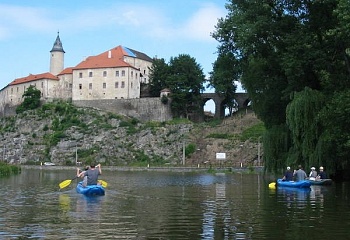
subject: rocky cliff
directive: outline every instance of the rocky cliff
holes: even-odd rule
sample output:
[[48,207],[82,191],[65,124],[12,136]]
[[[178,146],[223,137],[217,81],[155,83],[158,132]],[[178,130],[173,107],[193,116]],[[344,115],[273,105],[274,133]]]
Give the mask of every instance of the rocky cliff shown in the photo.
[[[223,164],[232,166],[249,165],[262,165],[259,150],[259,144],[256,136],[246,139],[240,137],[243,132],[261,123],[252,112],[245,112],[216,124],[213,126],[208,123],[195,124],[186,120],[175,120],[163,122],[145,122],[132,118],[92,108],[80,108],[66,102],[44,104],[40,109],[28,111],[15,116],[0,119],[0,159],[6,162],[18,164],[39,164],[43,162],[50,162],[60,165],[88,164],[92,162],[98,162],[107,165],[120,166],[175,165],[198,166]],[[223,161],[216,159],[216,153],[225,153],[227,158]],[[186,156],[184,157],[184,149],[186,149]]]

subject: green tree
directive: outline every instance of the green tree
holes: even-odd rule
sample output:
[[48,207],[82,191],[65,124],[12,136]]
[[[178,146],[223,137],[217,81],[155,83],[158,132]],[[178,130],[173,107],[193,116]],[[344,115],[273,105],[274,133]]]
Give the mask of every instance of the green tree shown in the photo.
[[174,116],[179,117],[184,117],[189,118],[192,113],[198,115],[202,110],[202,100],[200,95],[204,88],[205,77],[202,70],[201,66],[197,63],[195,59],[186,54],[181,54],[177,57],[171,57],[169,64],[170,73],[166,80],[166,85],[170,88],[171,92],[170,98],[172,99],[171,106]]
[[41,91],[35,88],[37,87],[30,85],[26,90],[22,96],[23,100],[24,99],[22,103],[16,108],[16,112],[19,113],[23,112],[26,110],[35,109],[39,107],[40,105]]
[[306,87],[303,91],[295,93],[291,101],[287,107],[287,124],[291,133],[291,136],[293,144],[292,148],[294,153],[290,162],[294,163],[295,165],[300,164],[305,164],[308,166],[318,166],[322,165],[322,158],[325,149],[317,148],[319,141],[324,141],[321,137],[322,131],[323,130],[321,120],[318,116],[320,111],[325,104],[325,99],[323,94],[319,91]]
[[150,80],[149,87],[149,91],[152,97],[159,97],[160,95],[161,90],[162,90],[167,87],[166,84],[166,79],[169,75],[169,67],[168,65],[163,58],[159,59],[153,59],[152,67],[150,69],[150,73],[149,82]]
[[[283,165],[272,163],[279,160],[267,157],[270,152],[272,156],[285,157],[284,162],[300,163],[307,167],[315,162],[328,164],[325,166],[333,171],[344,169],[344,158],[350,159],[350,152],[346,152],[346,138],[342,138],[341,142],[335,140],[334,130],[350,135],[349,129],[345,127],[345,123],[339,123],[337,129],[331,128],[329,122],[332,112],[323,109],[338,109],[339,100],[322,104],[321,98],[316,99],[320,102],[312,102],[308,93],[326,99],[337,99],[341,95],[345,100],[347,95],[344,91],[350,87],[350,66],[349,62],[350,50],[350,5],[348,0],[327,0],[323,1],[283,0],[272,1],[266,0],[257,1],[251,0],[232,0],[226,6],[228,13],[227,17],[219,19],[213,37],[220,42],[219,55],[233,54],[237,66],[233,67],[240,71],[241,81],[252,101],[252,106],[257,115],[265,124],[267,131],[264,141],[264,149],[266,166],[272,170],[276,170]],[[283,141],[291,145],[286,148],[285,144],[271,144],[276,135],[276,129],[288,129],[288,133],[283,132],[284,136],[292,139]],[[336,142],[336,150],[341,144],[342,152],[334,153],[332,162],[326,161],[320,155],[327,155],[324,150],[329,148],[332,142]],[[312,119],[317,120],[317,124],[311,124]]]
[[234,100],[235,94],[237,87],[235,81],[239,81],[239,70],[235,68],[237,68],[238,64],[236,64],[236,60],[233,54],[229,52],[229,53],[219,55],[217,59],[213,65],[213,70],[210,74],[209,83],[207,87],[211,87],[215,88],[215,92],[221,96],[225,98],[224,107],[229,109],[229,115],[232,115],[233,109],[237,106]]

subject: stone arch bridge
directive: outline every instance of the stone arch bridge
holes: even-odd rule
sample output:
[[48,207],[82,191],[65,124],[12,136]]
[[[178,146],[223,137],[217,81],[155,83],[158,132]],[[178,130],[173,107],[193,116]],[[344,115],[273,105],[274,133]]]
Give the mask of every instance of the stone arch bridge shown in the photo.
[[[214,118],[224,118],[225,116],[225,110],[224,106],[225,102],[225,98],[220,96],[216,93],[202,93],[201,96],[203,100],[203,107],[207,101],[212,100],[214,101],[215,105],[215,113]],[[235,93],[235,97],[234,98],[237,103],[239,109],[247,107],[250,101],[249,97],[247,93]]]

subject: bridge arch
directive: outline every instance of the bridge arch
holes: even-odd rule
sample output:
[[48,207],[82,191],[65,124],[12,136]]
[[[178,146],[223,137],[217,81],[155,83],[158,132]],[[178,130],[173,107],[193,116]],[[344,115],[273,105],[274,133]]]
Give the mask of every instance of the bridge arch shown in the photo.
[[[202,93],[201,96],[203,100],[202,107],[204,107],[205,103],[210,100],[213,100],[215,104],[215,113],[214,118],[218,118],[217,119],[226,117],[225,116],[225,107],[224,109],[225,98],[216,93]],[[250,101],[249,97],[247,93],[235,93],[235,98],[234,98],[237,103],[238,107],[238,109],[241,109],[247,107]]]

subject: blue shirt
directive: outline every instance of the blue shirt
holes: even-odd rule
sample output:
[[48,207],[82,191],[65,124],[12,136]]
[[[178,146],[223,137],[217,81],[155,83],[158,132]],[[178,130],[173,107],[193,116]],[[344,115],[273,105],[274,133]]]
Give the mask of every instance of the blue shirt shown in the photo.
[[293,173],[289,170],[288,169],[285,173],[284,178],[285,176],[285,181],[293,181]]

